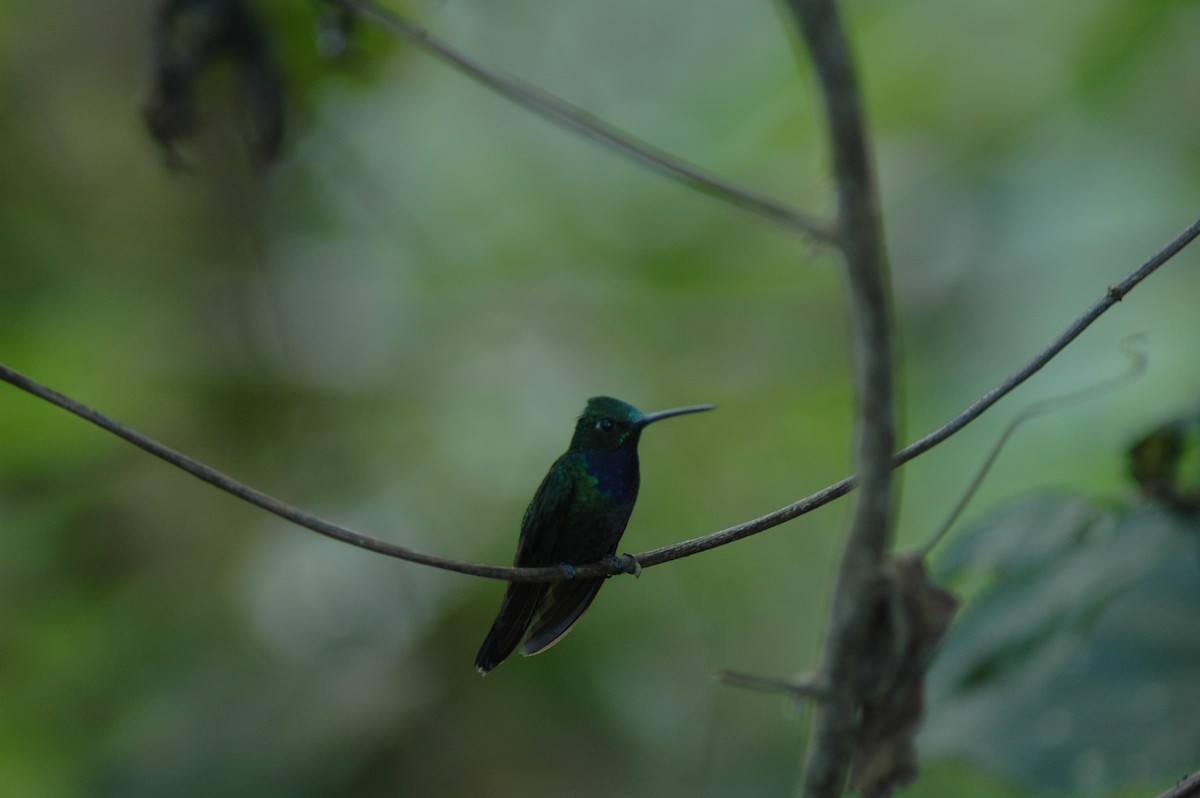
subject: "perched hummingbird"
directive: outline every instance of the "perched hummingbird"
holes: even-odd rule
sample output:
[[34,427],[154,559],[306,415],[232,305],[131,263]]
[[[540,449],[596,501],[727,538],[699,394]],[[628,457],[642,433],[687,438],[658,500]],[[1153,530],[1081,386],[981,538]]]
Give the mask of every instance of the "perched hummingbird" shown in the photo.
[[[640,483],[637,447],[643,427],[665,418],[714,409],[708,404],[647,414],[610,396],[590,398],[578,421],[568,450],[554,462],[524,513],[514,566],[523,567],[582,565],[614,555],[635,503]],[[567,634],[593,600],[604,581],[604,577],[547,583],[509,582],[498,616],[476,656],[476,668],[485,675],[512,653],[528,630],[529,634],[520,652],[526,656],[545,650]]]

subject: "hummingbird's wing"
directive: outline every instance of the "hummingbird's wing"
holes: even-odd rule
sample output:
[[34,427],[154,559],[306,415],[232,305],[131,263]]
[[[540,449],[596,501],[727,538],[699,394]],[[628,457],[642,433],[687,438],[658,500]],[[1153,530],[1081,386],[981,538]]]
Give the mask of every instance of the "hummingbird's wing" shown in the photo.
[[[575,495],[575,484],[565,455],[555,462],[540,485],[525,513],[514,564],[519,567],[532,567],[555,564],[552,555],[559,529],[564,526]],[[477,655],[475,668],[486,674],[511,654],[529,627],[548,587],[547,583],[511,582],[508,586],[499,612]]]
[[517,551],[514,560],[514,567],[536,567],[558,564],[554,553],[558,546],[560,533],[569,525],[571,513],[576,498],[578,465],[570,452],[558,458],[551,467],[535,493],[523,516]]
[[[580,520],[575,517],[577,484],[583,469],[576,456],[569,452],[556,461],[531,503],[525,519],[518,554],[518,565],[524,553],[539,565],[557,564],[562,557],[560,536],[572,534],[572,526]],[[522,655],[528,656],[546,649],[563,637],[589,606],[603,582],[603,578],[556,582],[546,585],[535,614],[526,624],[531,627],[530,635],[521,649]]]
[[532,631],[521,649],[521,655],[529,656],[545,650],[562,638],[574,625],[592,602],[604,582],[604,577],[552,583],[546,592],[537,615],[533,620]]

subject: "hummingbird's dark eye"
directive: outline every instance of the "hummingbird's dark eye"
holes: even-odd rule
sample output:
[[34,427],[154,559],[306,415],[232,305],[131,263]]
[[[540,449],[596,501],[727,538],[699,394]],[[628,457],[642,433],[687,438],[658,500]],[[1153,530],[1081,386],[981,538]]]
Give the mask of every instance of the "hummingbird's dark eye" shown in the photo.
[[610,418],[605,417],[600,419],[597,423],[596,427],[599,431],[607,433],[612,432],[615,426],[614,421]]

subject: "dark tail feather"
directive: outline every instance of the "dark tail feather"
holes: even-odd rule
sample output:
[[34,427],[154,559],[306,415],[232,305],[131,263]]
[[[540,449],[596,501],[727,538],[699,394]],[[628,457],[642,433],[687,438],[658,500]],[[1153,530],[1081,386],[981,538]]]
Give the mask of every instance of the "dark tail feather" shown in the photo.
[[530,634],[521,650],[522,655],[529,656],[547,649],[559,640],[571,629],[591,603],[604,582],[603,578],[552,583],[548,590]]
[[477,655],[475,663],[477,670],[486,675],[512,653],[531,623],[534,613],[546,590],[546,584],[530,583],[509,583],[499,612]]

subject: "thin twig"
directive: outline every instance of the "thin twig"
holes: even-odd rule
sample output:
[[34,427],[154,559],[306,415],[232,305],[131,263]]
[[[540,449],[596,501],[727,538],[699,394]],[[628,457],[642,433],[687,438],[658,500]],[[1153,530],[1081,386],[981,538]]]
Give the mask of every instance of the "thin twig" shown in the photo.
[[[0,363],[0,379],[65,410],[129,442],[147,452],[234,496],[293,523],[335,539],[367,550],[408,561],[467,574],[511,581],[542,581],[565,578],[557,567],[535,568],[514,568],[468,563],[425,553],[377,539],[332,523],[280,501],[146,436]],[[610,572],[616,571],[614,563],[605,563]]]
[[838,200],[837,226],[845,260],[851,317],[856,403],[856,455],[861,493],[843,551],[818,673],[827,690],[814,714],[802,788],[806,798],[832,798],[841,794],[848,774],[862,705],[861,690],[872,621],[878,606],[880,565],[890,548],[893,513],[892,484],[895,414],[893,394],[890,292],[876,187],[852,56],[833,0],[789,0],[787,6],[803,35],[824,97]]
[[559,126],[644,165],[678,182],[770,221],[791,231],[804,234],[821,243],[835,243],[833,233],[821,220],[755,190],[735,183],[640,140],[597,118],[586,111],[520,79],[484,65],[397,13],[367,0],[329,0],[332,4],[358,14],[423,49],[428,53],[500,95]]
[[1160,794],[1157,798],[1200,798],[1200,770],[1190,776],[1186,776],[1178,782],[1175,786]]
[[[421,552],[358,533],[299,510],[169,448],[38,382],[0,363],[0,379],[92,423],[216,487],[302,527],[367,550],[408,561],[465,574],[510,581],[545,581],[565,578],[557,568],[515,568],[463,562]],[[1038,355],[945,424],[897,453],[893,463],[897,467],[920,455],[956,433],[1039,370],[1102,314],[1200,235],[1199,217],[1092,305]],[[855,489],[855,477],[851,476],[771,513],[713,533],[634,555],[637,563],[644,569],[707,551],[771,529],[832,502]],[[631,571],[608,560],[575,567],[577,579],[602,576]]]
[[787,693],[799,698],[803,698],[819,700],[825,697],[826,688],[815,680],[809,679],[798,681],[789,681],[773,679],[736,671],[718,670],[715,675],[718,680],[729,686],[766,692],[779,693]]
[[[893,466],[898,467],[931,449],[962,429],[1040,370],[1094,322],[1145,279],[1182,250],[1200,235],[1200,217],[1189,225],[1142,263],[1122,281],[1109,288],[1104,295],[1094,302],[1061,333],[1024,365],[940,427],[904,448],[895,455]],[[806,514],[847,494],[855,488],[856,476],[850,476],[792,504],[765,515],[711,534],[651,550],[637,555],[638,562],[646,568],[722,546],[759,533]]]
[[1105,312],[1120,301],[1142,281],[1177,254],[1200,235],[1200,218],[1198,218],[1152,255],[1123,280],[1112,286],[1050,344],[1009,377],[970,405],[946,424],[902,450],[897,456],[898,464],[906,462],[932,448],[968,424],[997,402],[1001,398],[1041,369]]

